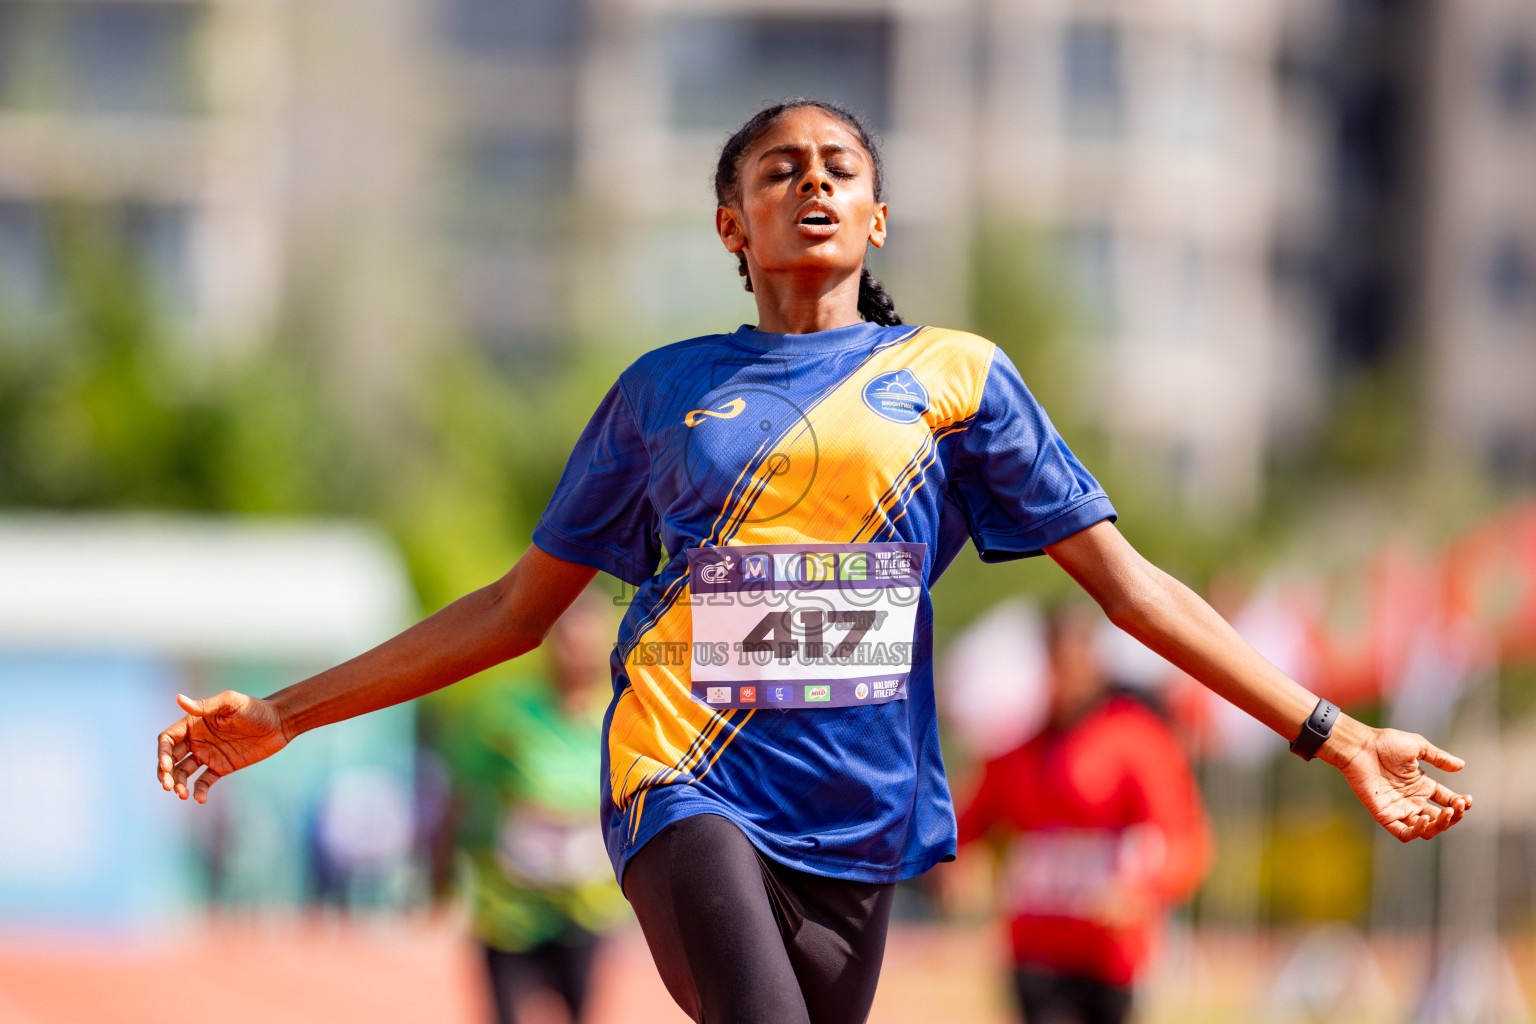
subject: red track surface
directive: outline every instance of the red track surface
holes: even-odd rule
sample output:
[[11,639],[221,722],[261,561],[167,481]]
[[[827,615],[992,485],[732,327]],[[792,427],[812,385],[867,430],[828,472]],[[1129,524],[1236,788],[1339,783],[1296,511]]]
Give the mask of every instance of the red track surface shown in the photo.
[[[338,919],[218,921],[155,941],[61,938],[0,930],[0,1024],[351,1024],[483,1024],[487,1020],[477,958],[457,922],[441,919]],[[1005,1024],[1012,1020],[1004,999],[1001,935],[989,928],[893,926],[871,1024]],[[1301,934],[1226,933],[1211,931],[1173,943],[1138,995],[1141,1024],[1221,1024],[1267,1016],[1295,1021],[1274,1004],[1277,978]],[[1367,960],[1350,959],[1338,1003],[1320,1018],[1360,1024],[1396,1024],[1410,1018],[1432,962],[1426,937],[1372,941]],[[688,1024],[666,995],[638,933],[628,932],[609,945],[596,977],[591,1024]],[[1536,979],[1536,947],[1528,940],[1506,941],[1508,1005],[1531,1006]],[[528,1024],[554,1024],[564,1018],[546,1008],[528,1015]]]
[[[65,1024],[107,1022],[161,1024],[180,1019],[235,1024],[325,1024],[403,1022],[441,1024],[479,1024],[486,1020],[477,958],[456,924],[444,921],[381,921],[218,922],[166,940],[133,943],[0,934],[0,1022],[7,1024]],[[893,932],[873,1021],[890,1024],[972,1021],[985,1024],[1007,1020],[996,1003],[992,967],[997,961],[986,934],[897,930]],[[591,1024],[688,1024],[664,991],[638,933],[627,932],[610,946],[598,973]]]

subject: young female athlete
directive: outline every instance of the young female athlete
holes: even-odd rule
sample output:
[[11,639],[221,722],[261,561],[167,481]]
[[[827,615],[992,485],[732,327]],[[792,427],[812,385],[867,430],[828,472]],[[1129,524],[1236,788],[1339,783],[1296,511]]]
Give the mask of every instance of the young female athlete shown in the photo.
[[894,884],[954,855],[956,828],[935,726],[928,590],[969,538],[987,562],[1047,553],[1125,630],[1278,733],[1338,768],[1374,818],[1400,840],[1431,837],[1457,822],[1472,802],[1421,773],[1420,759],[1454,772],[1463,762],[1415,735],[1369,727],[1340,714],[1262,659],[1195,593],[1142,559],[1114,528],[1110,500],[1062,441],[1005,356],[986,340],[956,331],[903,325],[890,299],[863,266],[867,246],[885,244],[887,217],[879,152],[859,119],[832,104],[797,100],[759,112],[725,144],[717,170],[717,231],[756,296],[758,324],[649,352],[621,374],[583,433],[526,553],[506,575],[357,658],[261,699],[227,691],[205,700],[178,699],[186,715],[160,735],[156,774],[164,788],[203,803],[216,780],[275,753],[306,730],[417,697],[532,649],[599,569],[637,587],[611,660],[615,688],[605,724],[602,824],[611,858],[670,993],[698,1022],[864,1021],[875,992]]

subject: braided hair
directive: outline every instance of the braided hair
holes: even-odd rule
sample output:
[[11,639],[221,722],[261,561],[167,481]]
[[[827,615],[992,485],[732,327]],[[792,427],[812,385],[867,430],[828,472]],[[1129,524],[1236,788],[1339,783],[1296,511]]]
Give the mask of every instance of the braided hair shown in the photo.
[[[781,115],[791,110],[811,107],[824,111],[842,122],[857,136],[870,158],[873,168],[874,192],[877,203],[886,200],[882,158],[873,134],[858,115],[841,105],[817,99],[794,98],[767,107],[755,114],[725,142],[720,153],[714,180],[717,204],[723,206],[738,202],[740,197],[740,163],[747,150],[761,138]],[[866,266],[861,268],[858,298],[858,313],[864,320],[884,326],[899,325],[903,323],[890,296]],[[738,268],[748,292],[753,291],[745,252],[737,252]]]

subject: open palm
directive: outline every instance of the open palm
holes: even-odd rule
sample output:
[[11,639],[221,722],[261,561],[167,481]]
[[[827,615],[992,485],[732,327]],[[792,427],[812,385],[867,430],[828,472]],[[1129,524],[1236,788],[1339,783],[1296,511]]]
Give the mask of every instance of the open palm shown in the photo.
[[[233,691],[227,691],[199,701],[178,694],[177,702],[187,714],[159,735],[157,774],[163,788],[184,800],[192,797],[205,804],[209,789],[219,778],[264,759],[282,749],[289,742],[280,715],[268,702]],[[193,784],[191,776],[204,769]]]
[[1435,746],[1420,735],[1389,729],[1374,730],[1369,741],[1349,760],[1339,767],[1359,800],[1387,831],[1404,843],[1416,838],[1429,839],[1455,824],[1472,804],[1472,796],[1457,794],[1419,769],[1421,760],[1448,771],[1460,771],[1465,762]]

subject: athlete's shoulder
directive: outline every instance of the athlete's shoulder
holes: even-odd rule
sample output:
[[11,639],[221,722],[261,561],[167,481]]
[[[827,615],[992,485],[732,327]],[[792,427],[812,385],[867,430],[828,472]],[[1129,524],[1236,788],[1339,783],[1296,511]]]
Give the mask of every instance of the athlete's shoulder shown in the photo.
[[889,349],[888,361],[895,361],[911,372],[926,389],[931,400],[929,421],[931,426],[962,423],[977,414],[986,391],[996,349],[992,342],[973,333],[932,326],[913,327],[899,344]]
[[998,347],[987,338],[970,332],[937,326],[925,325],[913,329],[907,343],[920,348],[942,349],[949,353],[967,355],[983,361],[989,361]]
[[673,378],[676,373],[697,370],[701,359],[708,359],[715,353],[731,349],[729,334],[709,334],[686,339],[655,348],[641,355],[620,374],[620,381],[626,385],[646,385]]

